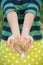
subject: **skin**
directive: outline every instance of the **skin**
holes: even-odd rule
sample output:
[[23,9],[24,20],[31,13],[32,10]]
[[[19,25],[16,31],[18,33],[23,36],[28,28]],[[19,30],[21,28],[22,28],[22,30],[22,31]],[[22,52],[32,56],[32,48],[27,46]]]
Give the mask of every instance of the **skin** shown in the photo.
[[[27,47],[27,52],[29,52],[31,48],[33,41],[33,37],[29,35],[29,34],[32,24],[34,20],[34,14],[32,13],[26,13],[24,18],[24,22],[22,32],[21,36],[20,33],[18,22],[18,19],[16,11],[12,11],[7,14],[7,19],[11,29],[12,33],[12,35],[8,38],[7,42],[8,44],[14,52],[18,53],[18,50],[17,49],[13,47],[15,41],[16,41],[21,38],[22,45],[25,46],[26,46],[26,45],[25,41],[28,40],[29,40]],[[19,51],[19,53],[20,53],[20,52]]]

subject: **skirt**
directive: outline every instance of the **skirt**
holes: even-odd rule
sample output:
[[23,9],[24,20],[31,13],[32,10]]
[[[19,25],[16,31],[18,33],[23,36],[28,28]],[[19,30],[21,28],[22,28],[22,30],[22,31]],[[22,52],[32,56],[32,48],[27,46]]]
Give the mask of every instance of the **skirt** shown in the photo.
[[0,47],[0,65],[43,65],[43,39],[40,39],[42,40],[34,41],[34,43],[32,45],[30,52],[29,52],[23,57],[25,58],[21,58],[20,55],[21,54],[17,54],[14,52],[12,50],[7,44],[7,41],[3,40],[1,40]]

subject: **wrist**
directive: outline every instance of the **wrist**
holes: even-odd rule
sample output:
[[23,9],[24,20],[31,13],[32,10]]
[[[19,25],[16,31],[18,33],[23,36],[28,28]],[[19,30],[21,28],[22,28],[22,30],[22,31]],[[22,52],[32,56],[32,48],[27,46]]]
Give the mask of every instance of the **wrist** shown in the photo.
[[29,35],[29,32],[25,31],[22,31],[22,36],[26,36]]
[[19,29],[15,28],[12,32],[13,35],[20,36],[20,32]]
[[28,35],[30,31],[29,28],[24,26],[22,31],[22,35]]
[[18,33],[14,33],[11,35],[18,36],[20,37],[20,34]]

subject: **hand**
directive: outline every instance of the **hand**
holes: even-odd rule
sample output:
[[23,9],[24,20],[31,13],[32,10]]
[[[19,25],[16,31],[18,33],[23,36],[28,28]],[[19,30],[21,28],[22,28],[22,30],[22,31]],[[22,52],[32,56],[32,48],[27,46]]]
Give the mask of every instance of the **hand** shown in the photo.
[[33,37],[29,35],[25,35],[24,37],[22,34],[21,40],[23,44],[23,48],[25,49],[25,53],[30,51],[31,47],[33,43]]
[[21,53],[16,49],[18,48],[14,45],[17,45],[15,43],[19,41],[17,40],[21,37],[19,36],[17,36],[13,35],[9,37],[7,41],[8,44],[13,51],[17,53]]

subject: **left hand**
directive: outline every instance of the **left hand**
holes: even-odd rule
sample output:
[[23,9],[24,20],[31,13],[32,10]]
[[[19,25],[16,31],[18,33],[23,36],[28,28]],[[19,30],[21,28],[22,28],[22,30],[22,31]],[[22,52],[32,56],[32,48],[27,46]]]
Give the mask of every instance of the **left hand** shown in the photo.
[[30,51],[31,47],[33,43],[33,37],[29,35],[24,35],[26,36],[21,36],[21,41],[23,44],[23,48],[25,48],[25,53]]

